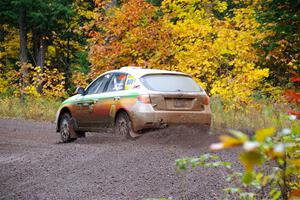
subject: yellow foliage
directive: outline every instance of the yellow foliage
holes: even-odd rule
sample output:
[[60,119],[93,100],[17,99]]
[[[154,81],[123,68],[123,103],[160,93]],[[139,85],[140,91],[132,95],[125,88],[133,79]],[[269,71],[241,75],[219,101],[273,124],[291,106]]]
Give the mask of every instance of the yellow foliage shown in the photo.
[[72,75],[72,82],[76,87],[80,87],[79,86],[84,88],[87,87],[89,82],[88,81],[88,76],[83,73],[79,72],[74,72]]
[[261,166],[263,163],[264,162],[263,155],[261,152],[255,151],[251,151],[249,152],[242,152],[240,155],[240,161],[243,165],[246,171],[253,171],[254,167],[257,166]]
[[18,89],[18,73],[14,68],[14,61],[18,57],[19,53],[19,42],[18,29],[14,28],[7,24],[0,24],[0,29],[4,36],[1,40],[0,45],[0,93],[4,93],[11,92],[14,90]]
[[66,97],[67,95],[65,89],[65,79],[64,74],[60,72],[55,68],[50,70],[49,68],[45,67],[42,69],[38,66],[36,67],[31,67],[31,71],[29,74],[29,76],[32,81],[24,90],[24,93],[32,95],[36,97],[40,97],[41,95],[36,90],[37,85],[38,87],[39,81],[43,81],[43,94],[44,96],[53,97]]
[[[197,82],[212,95],[219,95],[225,100],[227,109],[238,108],[243,105],[251,105],[254,93],[259,89],[261,93],[265,92],[269,95],[278,95],[279,91],[269,84],[265,84],[265,80],[269,75],[269,69],[258,66],[260,52],[254,47],[256,42],[275,34],[271,31],[259,31],[260,24],[256,20],[255,12],[259,7],[258,1],[240,1],[232,2],[235,6],[228,7],[227,1],[217,0],[163,0],[161,10],[143,0],[131,0],[125,2],[119,7],[114,7],[106,10],[106,13],[93,16],[95,26],[102,31],[97,32],[92,28],[90,32],[91,37],[89,57],[92,67],[90,77],[95,77],[104,71],[128,65],[136,65],[184,72],[192,75]],[[161,11],[164,15],[157,15]]]
[[30,85],[26,87],[25,87],[23,91],[25,94],[31,95],[35,97],[41,97],[41,94],[37,92],[35,86],[34,85]]
[[0,45],[0,66],[5,64],[7,61],[5,60],[8,60],[12,58],[16,58],[19,54],[19,40],[18,29],[12,27],[7,24],[0,24],[0,30],[2,30],[5,34],[4,33],[5,36],[1,42]]
[[221,96],[225,100],[225,104],[228,108],[237,109],[243,105],[247,105],[253,102],[253,98],[250,98],[254,90],[264,84],[263,83],[262,80],[268,76],[269,70],[267,69],[256,69],[252,68],[252,72],[250,67],[248,72],[243,72],[233,75],[221,78],[221,77],[217,80],[212,83],[212,87],[211,94],[217,94]]
[[270,128],[257,130],[256,133],[256,140],[260,142],[262,142],[266,139],[265,138],[272,136],[275,132],[276,131],[274,127],[272,127]]
[[229,147],[238,146],[242,144],[244,144],[242,143],[244,142],[239,139],[226,135],[221,135],[219,138],[222,143],[223,143],[224,147],[225,148]]
[[0,78],[0,93],[6,93],[8,89],[9,85],[9,81],[5,78],[4,79],[1,75]]
[[46,83],[43,86],[43,92],[46,96],[57,97],[66,97],[65,84],[65,78],[64,74],[60,72],[55,68],[51,70],[47,68],[44,69],[43,77],[44,79],[42,80]]
[[[260,69],[256,64],[258,60],[256,49],[253,47],[257,39],[266,37],[271,32],[259,32],[257,29],[259,25],[255,18],[255,3],[247,5],[243,8],[239,8],[233,9],[233,17],[229,17],[225,16],[223,19],[219,19],[214,16],[213,11],[224,12],[227,8],[226,2],[222,1],[212,1],[204,0],[200,1],[188,0],[176,0],[174,1],[166,0],[162,3],[163,10],[166,14],[164,20],[169,21],[168,25],[174,32],[174,37],[172,47],[176,53],[174,57],[178,60],[178,64],[172,66],[172,69],[185,72],[191,74],[199,80],[200,84],[212,94],[217,94],[229,102],[228,107],[241,104],[249,104],[254,90],[263,86],[263,81],[269,74],[268,69]],[[177,19],[176,24],[171,21],[175,18]]]

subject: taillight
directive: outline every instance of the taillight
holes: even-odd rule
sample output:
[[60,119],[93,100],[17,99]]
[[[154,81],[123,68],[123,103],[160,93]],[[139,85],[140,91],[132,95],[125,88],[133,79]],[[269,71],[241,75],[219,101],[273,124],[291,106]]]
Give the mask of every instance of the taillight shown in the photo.
[[203,104],[205,105],[209,105],[210,100],[209,96],[206,95],[203,99]]
[[137,97],[137,100],[141,102],[141,103],[150,104],[151,103],[149,95],[141,95]]

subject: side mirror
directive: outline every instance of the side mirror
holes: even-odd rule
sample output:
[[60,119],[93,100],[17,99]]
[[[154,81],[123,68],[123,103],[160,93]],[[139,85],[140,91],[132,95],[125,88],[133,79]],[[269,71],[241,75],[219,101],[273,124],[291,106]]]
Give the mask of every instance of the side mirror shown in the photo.
[[85,91],[84,88],[80,87],[77,87],[75,91],[76,95],[77,94],[85,95]]

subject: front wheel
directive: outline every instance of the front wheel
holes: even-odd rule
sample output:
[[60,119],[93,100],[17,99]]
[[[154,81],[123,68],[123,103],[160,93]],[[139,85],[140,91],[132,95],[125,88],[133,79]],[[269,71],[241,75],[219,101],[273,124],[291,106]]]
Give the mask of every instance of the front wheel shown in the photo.
[[71,118],[70,114],[66,113],[62,115],[60,122],[60,133],[62,142],[66,143],[69,142],[76,140],[76,138],[72,138],[72,133],[71,135],[72,127],[70,127],[70,122]]
[[115,132],[120,135],[122,135],[129,139],[134,139],[140,136],[141,135],[137,133],[132,130],[132,126],[131,121],[127,113],[123,112],[122,112],[118,114],[115,123]]

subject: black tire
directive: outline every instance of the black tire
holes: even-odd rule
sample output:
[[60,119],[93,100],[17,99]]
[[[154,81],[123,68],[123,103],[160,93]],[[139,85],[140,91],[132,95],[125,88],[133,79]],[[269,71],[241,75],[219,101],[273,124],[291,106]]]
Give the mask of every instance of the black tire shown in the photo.
[[86,133],[83,131],[75,131],[76,135],[79,137],[85,138],[86,137]]
[[62,142],[65,143],[70,142],[76,140],[76,138],[72,138],[71,130],[70,126],[70,122],[69,124],[71,118],[70,114],[66,113],[65,113],[61,116],[60,121],[60,134]]
[[117,115],[115,123],[115,133],[121,135],[122,135],[128,139],[135,139],[141,135],[133,131],[131,121],[127,113],[123,112],[121,112]]

